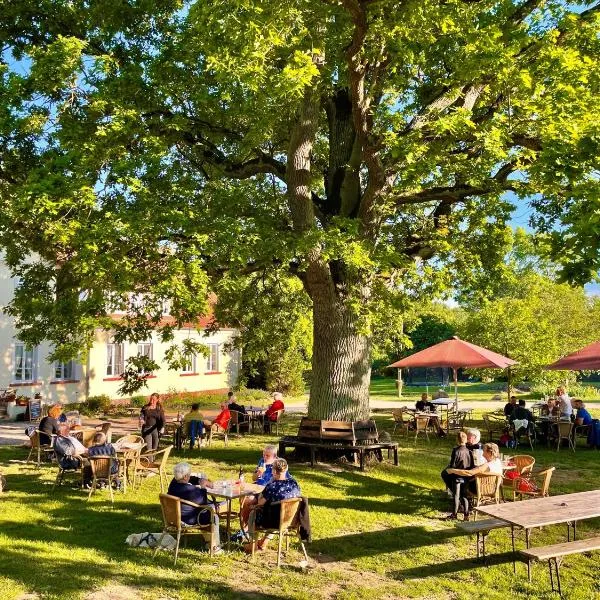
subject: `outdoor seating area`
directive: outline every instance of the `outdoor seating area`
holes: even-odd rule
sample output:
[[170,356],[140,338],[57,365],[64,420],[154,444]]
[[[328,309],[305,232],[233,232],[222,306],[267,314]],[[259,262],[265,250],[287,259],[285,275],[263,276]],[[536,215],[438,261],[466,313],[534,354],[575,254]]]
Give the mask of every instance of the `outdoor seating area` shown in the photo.
[[[559,574],[562,593],[574,587],[570,555],[594,550],[593,533],[586,524],[596,512],[591,508],[577,517],[581,527],[568,526],[568,541],[560,538],[567,532],[550,525],[574,521],[557,515],[555,507],[543,531],[531,534],[534,525],[524,519],[533,509],[524,510],[538,499],[571,506],[579,493],[569,493],[566,476],[578,460],[578,470],[591,469],[585,483],[600,489],[600,480],[595,472],[596,451],[558,452],[552,447],[534,447],[534,454],[504,453],[503,476],[476,477],[476,486],[470,498],[476,519],[447,525],[441,519],[448,499],[442,493],[439,473],[454,440],[430,434],[429,442],[415,445],[412,431],[407,435],[396,427],[395,414],[387,413],[365,423],[333,423],[292,416],[290,427],[296,428],[299,436],[278,438],[257,431],[232,436],[226,448],[223,443],[180,452],[171,444],[173,436],[165,435],[158,450],[148,453],[140,436],[132,432],[113,441],[120,466],[116,477],[125,484],[110,486],[112,457],[93,459],[92,486],[81,491],[76,509],[71,490],[81,487],[82,469],[64,470],[58,482],[56,465],[45,461],[25,463],[29,451],[0,449],[0,455],[20,453],[23,463],[8,471],[8,484],[26,490],[33,472],[50,484],[39,489],[41,506],[47,499],[68,506],[71,517],[104,521],[102,506],[126,507],[131,502],[145,505],[152,522],[134,512],[117,527],[108,528],[97,543],[109,543],[112,555],[142,566],[156,560],[163,568],[186,569],[199,560],[203,570],[248,560],[233,538],[243,514],[241,500],[260,491],[262,486],[235,483],[240,471],[249,473],[265,438],[283,444],[293,477],[300,482],[310,504],[314,541],[307,546],[298,535],[297,502],[281,513],[279,525],[265,529],[256,528],[250,539],[249,561],[243,568],[260,570],[265,561],[295,579],[317,577],[323,584],[329,577],[320,565],[319,553],[358,565],[369,558],[360,549],[360,537],[344,533],[345,527],[353,527],[352,520],[339,522],[333,516],[357,503],[391,494],[402,498],[391,505],[386,517],[391,533],[381,532],[378,542],[366,532],[361,539],[382,559],[387,573],[397,572],[396,557],[408,551],[401,533],[404,527],[425,527],[419,537],[422,548],[435,548],[439,559],[427,580],[435,589],[438,573],[454,570],[456,548],[464,555],[456,575],[456,590],[474,588],[491,573],[509,590],[514,579],[541,590],[558,589]],[[181,507],[185,502],[165,492],[176,461],[191,461],[197,471],[207,472],[216,485],[207,491],[214,502],[202,507],[218,516],[223,554],[213,553],[214,525],[194,527],[181,526]],[[363,440],[365,453],[387,451],[404,456],[402,461],[369,462],[369,469],[361,473],[359,456],[345,464],[341,473],[330,472],[327,465],[338,462],[330,450],[357,452]],[[400,569],[407,579],[401,583],[384,575],[385,587],[402,596],[428,556],[419,553]],[[138,531],[154,531],[154,550],[118,548],[126,535]],[[530,562],[531,584],[521,569],[513,573],[512,560]],[[534,562],[542,562],[547,571],[550,560],[554,580],[540,578]],[[370,523],[379,518],[365,505],[359,509],[361,522]],[[260,550],[259,537],[274,534],[273,550]],[[474,414],[470,424],[484,431],[482,413]],[[308,571],[295,573],[289,569],[289,564],[308,564]],[[351,577],[353,589],[360,590],[367,583]],[[344,491],[337,501],[332,487],[341,485]],[[384,433],[392,436],[392,441],[375,443]],[[349,491],[360,482],[361,498]],[[563,556],[570,566],[557,573]],[[558,484],[552,485],[554,473],[561,472]],[[421,512],[415,512],[415,503],[423,505]],[[576,545],[554,549],[555,544]],[[592,505],[590,498],[577,504]],[[471,535],[475,538],[476,550],[472,548]],[[518,477],[506,477],[513,470]],[[173,538],[173,547],[165,541]],[[524,531],[525,543],[519,542]],[[288,456],[293,446],[297,452]]]

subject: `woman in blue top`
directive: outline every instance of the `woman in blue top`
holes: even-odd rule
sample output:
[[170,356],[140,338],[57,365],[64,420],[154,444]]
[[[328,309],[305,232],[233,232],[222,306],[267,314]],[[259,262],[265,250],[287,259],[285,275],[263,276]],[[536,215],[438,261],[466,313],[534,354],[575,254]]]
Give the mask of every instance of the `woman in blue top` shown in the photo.
[[[270,510],[270,506],[276,502],[287,499],[301,497],[301,492],[298,483],[291,477],[288,478],[288,467],[287,463],[284,459],[278,458],[272,462],[272,470],[273,478],[265,487],[259,497],[257,503],[258,509],[251,512],[248,525],[251,537],[256,526],[267,528],[279,526],[279,510]],[[264,550],[268,541],[267,535],[257,542],[257,550]],[[244,550],[249,553],[252,551],[252,544],[244,544]]]

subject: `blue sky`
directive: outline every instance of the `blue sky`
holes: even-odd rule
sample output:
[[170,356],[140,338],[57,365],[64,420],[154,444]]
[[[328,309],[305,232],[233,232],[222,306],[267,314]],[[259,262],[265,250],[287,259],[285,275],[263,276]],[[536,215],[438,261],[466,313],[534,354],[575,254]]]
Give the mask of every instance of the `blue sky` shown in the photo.
[[[521,227],[529,231],[533,231],[529,225],[529,219],[533,212],[533,209],[529,206],[527,202],[518,199],[513,196],[510,200],[515,206],[510,224],[513,228]],[[600,284],[594,283],[585,285],[585,289],[589,294],[600,295]]]

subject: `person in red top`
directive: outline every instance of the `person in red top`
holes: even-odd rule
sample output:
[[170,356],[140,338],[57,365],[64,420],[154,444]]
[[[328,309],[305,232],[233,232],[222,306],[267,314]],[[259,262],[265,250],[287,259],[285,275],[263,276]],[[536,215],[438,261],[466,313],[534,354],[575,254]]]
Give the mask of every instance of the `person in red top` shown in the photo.
[[229,422],[231,418],[231,414],[227,402],[221,404],[221,411],[213,421],[204,421],[205,427],[209,428],[215,425],[222,429],[226,429]]
[[277,421],[279,414],[278,416],[277,412],[284,409],[283,396],[280,392],[275,392],[272,396],[274,401],[267,409],[264,415],[264,426],[265,432],[270,432],[270,423]]

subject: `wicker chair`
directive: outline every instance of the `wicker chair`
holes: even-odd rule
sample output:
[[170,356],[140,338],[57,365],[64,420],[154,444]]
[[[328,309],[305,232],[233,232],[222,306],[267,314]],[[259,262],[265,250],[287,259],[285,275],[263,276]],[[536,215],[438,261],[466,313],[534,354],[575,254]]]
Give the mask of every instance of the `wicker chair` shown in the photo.
[[[214,529],[213,525],[215,509],[214,505],[199,505],[190,501],[184,500],[178,497],[161,493],[159,496],[164,525],[153,554],[154,557],[161,546],[162,540],[166,534],[170,534],[174,536],[176,540],[174,563],[176,565],[178,557],[179,547],[181,538],[190,535],[202,535],[204,539],[205,534],[210,532],[210,556],[212,556],[215,547],[214,540]],[[210,524],[206,525],[189,525],[182,523],[181,516],[181,504],[185,504],[193,507],[200,508],[204,511],[208,511],[211,515]]]
[[99,431],[105,434],[106,438],[106,443],[110,444],[111,442],[112,444],[112,424],[109,422],[105,422],[101,424],[96,426],[96,431]]
[[159,476],[161,492],[164,492],[167,482],[167,478],[166,467],[169,455],[173,448],[172,444],[159,451],[153,451],[140,455],[136,472],[136,476],[145,477],[152,473]]
[[[545,497],[549,496],[550,483],[555,467],[550,467],[536,473],[528,473],[515,481],[516,493],[521,500],[524,497]],[[524,479],[538,483],[538,490],[524,491],[518,489],[518,481],[523,480]]]
[[[281,566],[282,543],[285,537],[286,543],[286,553],[289,549],[289,538],[294,535],[297,537],[306,561],[308,561],[308,557],[304,543],[300,535],[300,525],[299,514],[302,503],[307,501],[305,497],[287,499],[272,503],[272,506],[280,505],[280,518],[278,528],[267,528],[255,527],[251,533],[252,553],[253,558],[255,555],[256,545],[258,537],[260,533],[267,535],[272,534],[278,535],[278,544],[277,567]],[[263,506],[254,506],[251,512],[262,510]]]
[[[401,408],[393,411],[392,414],[394,421],[394,427],[392,431],[392,435],[396,434],[395,433],[397,428],[404,432],[404,435],[407,436],[409,432],[409,426],[412,419],[412,414],[406,410],[406,406]],[[408,418],[406,421],[403,417],[407,414]]]
[[143,446],[140,445],[138,448],[129,449],[125,449],[121,451],[119,459],[119,477],[122,482],[124,494],[127,491],[127,485],[130,484],[135,489],[139,472],[139,464],[141,453]]
[[[37,455],[36,467],[39,468],[43,457],[44,461],[50,462],[54,455],[53,445],[52,444],[54,436],[38,430],[35,430],[33,434],[30,436],[31,448],[26,462],[28,463],[33,456]],[[40,434],[50,437],[52,441],[50,444],[40,444]]]
[[111,503],[114,503],[114,497],[112,485],[112,481],[118,481],[118,473],[112,473],[112,468],[115,458],[112,456],[94,456],[89,458],[92,474],[92,481],[90,490],[88,496],[88,502],[100,483],[105,484],[109,491],[111,500]]
[[[527,474],[531,472],[535,464],[535,458],[528,455],[516,455],[510,458],[515,464],[515,471],[519,477]],[[516,483],[519,479],[518,477],[513,479],[505,477],[503,480],[502,493],[502,498],[504,501],[504,490],[507,489],[512,492],[513,500],[516,500]]]
[[123,444],[127,444],[130,447],[139,445],[144,447],[145,443],[144,438],[139,435],[130,434],[123,436],[116,441],[113,445],[116,447],[122,447]]
[[280,424],[283,432],[283,424],[281,421],[283,416],[285,412],[285,409],[281,409],[273,413],[274,419],[270,419],[266,417],[264,419],[265,432],[272,433],[273,427],[275,425],[275,434],[279,436],[279,430]]
[[208,434],[208,447],[210,447],[213,439],[217,439],[217,436],[223,436],[224,443],[225,447],[227,447],[229,431],[231,426],[231,420],[230,418],[225,428],[222,427],[217,424],[213,423],[210,428]]
[[415,444],[419,434],[424,434],[428,442],[429,441],[429,437],[428,433],[430,418],[431,417],[418,415],[415,418]]
[[502,479],[502,475],[490,474],[480,474],[475,477],[476,485],[476,493],[473,497],[472,495],[474,511],[474,519],[476,520],[479,507],[486,504],[499,504],[500,500],[500,491]]
[[575,446],[573,438],[574,425],[572,422],[564,421],[560,421],[556,424],[557,430],[557,451],[561,450],[560,449],[562,440],[567,440],[569,446],[575,453]]
[[59,461],[57,477],[56,477],[52,490],[54,492],[57,486],[61,486],[65,478],[65,476],[74,474],[78,476],[81,482],[82,487],[83,485],[83,460],[79,457],[80,462],[79,466],[70,468],[65,468],[61,466]]
[[507,425],[505,418],[497,414],[493,413],[483,413],[483,419],[486,429],[488,433],[488,440],[491,441],[500,437]]

